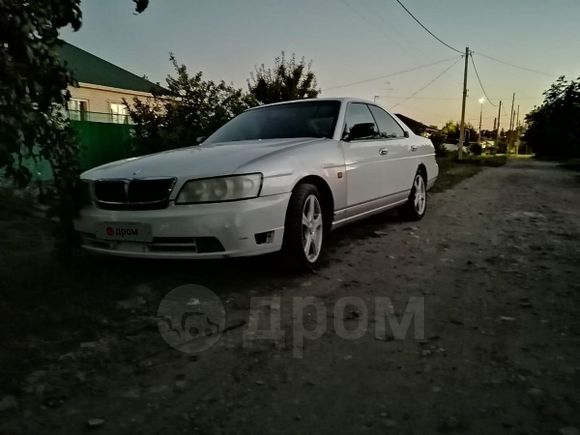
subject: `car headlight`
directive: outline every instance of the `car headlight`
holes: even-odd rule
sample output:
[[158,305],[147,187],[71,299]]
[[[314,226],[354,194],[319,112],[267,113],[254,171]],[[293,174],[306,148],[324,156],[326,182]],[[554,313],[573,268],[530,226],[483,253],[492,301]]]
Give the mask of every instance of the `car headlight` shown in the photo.
[[215,202],[231,201],[254,198],[259,196],[262,184],[262,173],[260,173],[191,180],[185,183],[178,195],[176,200],[176,204],[185,204]]

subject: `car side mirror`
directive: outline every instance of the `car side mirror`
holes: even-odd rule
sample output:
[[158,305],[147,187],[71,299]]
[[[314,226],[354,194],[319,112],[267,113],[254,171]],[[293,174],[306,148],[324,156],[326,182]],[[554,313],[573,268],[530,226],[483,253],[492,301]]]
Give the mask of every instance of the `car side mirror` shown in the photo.
[[201,136],[196,138],[196,144],[198,144],[198,145],[205,141],[207,138],[207,136]]
[[404,136],[405,138],[409,138],[410,136],[409,132],[405,130],[404,132]]
[[371,139],[376,138],[378,134],[374,123],[360,123],[354,125],[350,130],[349,134],[347,135],[345,140],[349,141]]

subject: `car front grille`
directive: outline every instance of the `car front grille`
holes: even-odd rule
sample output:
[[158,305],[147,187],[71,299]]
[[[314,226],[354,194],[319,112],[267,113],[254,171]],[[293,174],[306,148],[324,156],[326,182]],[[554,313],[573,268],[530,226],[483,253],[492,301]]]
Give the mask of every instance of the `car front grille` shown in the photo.
[[162,209],[167,207],[169,202],[169,197],[175,184],[176,178],[148,178],[146,179],[129,179],[97,180],[94,184],[94,191],[96,204],[99,208],[111,210],[149,210]]

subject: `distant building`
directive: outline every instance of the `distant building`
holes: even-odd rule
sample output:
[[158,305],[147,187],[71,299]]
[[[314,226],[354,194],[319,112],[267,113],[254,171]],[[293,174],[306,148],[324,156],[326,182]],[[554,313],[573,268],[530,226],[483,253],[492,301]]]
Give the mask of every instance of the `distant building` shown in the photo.
[[437,128],[433,126],[426,125],[407,116],[398,113],[394,114],[417,135],[427,135],[437,130]]
[[127,109],[123,103],[123,99],[131,102],[135,97],[146,100],[153,98],[152,91],[160,86],[149,81],[73,45],[63,42],[59,49],[61,57],[72,72],[78,83],[78,87],[68,87],[72,97],[69,103],[69,115],[71,119],[113,123],[128,123]]

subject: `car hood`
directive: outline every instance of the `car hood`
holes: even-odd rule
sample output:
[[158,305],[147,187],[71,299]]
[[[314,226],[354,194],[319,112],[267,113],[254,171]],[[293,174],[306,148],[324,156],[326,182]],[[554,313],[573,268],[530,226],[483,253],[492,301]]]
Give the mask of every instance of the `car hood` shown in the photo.
[[178,149],[145,156],[127,159],[103,165],[87,171],[82,174],[82,179],[93,180],[107,178],[130,178],[165,177],[170,176],[199,178],[233,174],[241,167],[269,155],[316,142],[324,141],[327,139],[297,138],[291,139],[277,139],[229,142],[202,145]]

